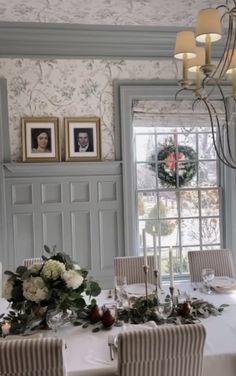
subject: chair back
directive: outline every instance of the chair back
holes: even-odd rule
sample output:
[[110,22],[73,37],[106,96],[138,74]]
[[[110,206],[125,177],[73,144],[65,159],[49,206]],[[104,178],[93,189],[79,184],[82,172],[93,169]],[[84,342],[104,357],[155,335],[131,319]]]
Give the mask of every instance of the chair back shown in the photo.
[[[144,270],[143,272],[144,258],[141,256],[128,256],[126,257],[115,257],[114,260],[114,274],[118,276],[126,276],[127,278],[127,284],[140,283],[144,283],[145,281]],[[148,262],[149,267],[148,272],[148,282],[154,284],[155,284],[155,279],[153,271],[154,269],[154,258],[153,254],[146,257]]]
[[190,277],[192,282],[201,282],[202,278],[201,273],[203,268],[213,268],[215,272],[215,276],[222,276],[235,277],[234,267],[232,255],[231,251],[227,249],[223,249],[219,250],[194,251],[188,251],[188,259],[189,263]]
[[43,338],[41,339],[16,339],[0,341],[0,376],[17,376],[19,375],[24,376],[65,376],[66,374],[63,356],[64,348],[64,343],[62,339],[56,338]]
[[23,265],[28,267],[29,266],[30,266],[36,263],[43,263],[43,259],[40,257],[38,258],[32,258],[24,259],[23,261]]
[[201,376],[202,372],[203,356],[203,352],[206,335],[205,329],[202,324],[185,325],[169,327],[165,326],[150,330],[144,330],[121,333],[118,337],[118,376]]

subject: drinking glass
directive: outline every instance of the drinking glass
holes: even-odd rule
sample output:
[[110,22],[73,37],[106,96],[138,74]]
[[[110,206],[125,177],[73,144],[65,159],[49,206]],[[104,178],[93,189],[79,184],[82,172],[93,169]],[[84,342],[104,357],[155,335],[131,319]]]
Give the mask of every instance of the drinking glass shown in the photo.
[[118,307],[124,307],[126,304],[127,306],[128,296],[126,290],[127,284],[127,280],[126,276],[115,276],[114,282],[115,286],[115,298]]
[[214,269],[210,268],[206,268],[202,269],[202,277],[204,284],[205,291],[208,295],[209,294],[212,292],[209,284],[214,278],[215,277],[215,273]]
[[127,280],[126,276],[115,276],[114,280],[115,290],[116,311],[115,321],[114,325],[117,326],[123,326],[124,322],[123,321],[118,319],[119,314],[119,310],[121,310],[126,306],[128,306],[128,295],[126,291],[127,284]]
[[52,329],[55,335],[56,335],[58,327],[62,325],[64,322],[64,315],[63,311],[55,309],[56,310],[50,310],[48,311],[46,316],[46,320],[48,327]]
[[159,298],[159,301],[156,307],[156,313],[164,320],[164,324],[166,322],[168,317],[171,315],[173,307],[173,304],[171,298],[166,297],[166,298],[160,300]]

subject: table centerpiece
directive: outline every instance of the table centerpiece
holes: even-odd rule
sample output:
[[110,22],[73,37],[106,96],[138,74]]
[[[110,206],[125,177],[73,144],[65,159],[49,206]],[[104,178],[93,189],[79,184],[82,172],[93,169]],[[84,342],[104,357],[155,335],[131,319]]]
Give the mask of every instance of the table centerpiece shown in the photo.
[[47,327],[47,314],[52,310],[63,311],[66,320],[73,313],[74,316],[80,315],[88,306],[87,301],[91,304],[96,304],[96,300],[91,298],[100,294],[101,290],[97,282],[88,277],[88,271],[83,269],[70,258],[70,256],[63,252],[58,252],[54,246],[52,250],[45,244],[44,249],[47,255],[42,255],[42,262],[34,263],[28,267],[22,265],[18,266],[15,272],[7,270],[3,273],[7,276],[3,289],[3,297],[8,300],[10,304],[10,308],[7,314],[0,316],[0,323],[10,322],[10,333],[23,333],[27,330]]

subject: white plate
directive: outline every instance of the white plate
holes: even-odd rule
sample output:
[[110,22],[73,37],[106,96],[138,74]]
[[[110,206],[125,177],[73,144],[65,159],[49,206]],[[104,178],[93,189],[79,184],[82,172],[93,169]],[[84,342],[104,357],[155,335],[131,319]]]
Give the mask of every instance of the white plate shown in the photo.
[[211,288],[219,292],[224,292],[236,290],[236,280],[232,278],[225,276],[218,276],[220,277],[215,277],[209,284]]
[[[125,289],[128,294],[134,296],[145,296],[146,292],[145,288],[145,284],[143,283],[139,283],[135,284],[131,284],[127,285],[126,289]],[[147,286],[148,294],[152,294],[155,290],[155,286],[151,284],[148,284]]]

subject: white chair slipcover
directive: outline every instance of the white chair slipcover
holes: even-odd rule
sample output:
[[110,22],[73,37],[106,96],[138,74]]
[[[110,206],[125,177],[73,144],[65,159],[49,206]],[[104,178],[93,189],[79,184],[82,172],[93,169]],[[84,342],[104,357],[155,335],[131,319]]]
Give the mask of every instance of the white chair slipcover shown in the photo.
[[28,267],[28,266],[32,265],[36,263],[43,263],[43,259],[40,257],[38,258],[32,258],[24,259],[23,261],[23,265]]
[[66,374],[63,356],[64,344],[63,340],[58,338],[45,338],[41,339],[20,339],[4,340],[0,342],[0,376],[65,376]]
[[206,334],[204,326],[200,324],[191,324],[189,325],[172,326],[170,327],[165,326],[150,330],[142,330],[138,331],[121,333],[118,337],[118,376],[202,376],[203,352]]
[[201,282],[202,278],[201,273],[203,268],[213,268],[215,272],[215,276],[222,276],[235,277],[232,254],[231,250],[224,249],[219,250],[194,251],[189,251],[188,254],[189,267],[191,280],[193,282]]
[[[126,276],[127,278],[127,284],[142,283],[146,282],[145,281],[144,273],[143,269],[144,259],[142,256],[128,256],[126,257],[115,257],[114,260],[114,274],[118,276]],[[155,284],[155,280],[153,271],[154,269],[154,256],[150,254],[147,258],[148,263],[149,267],[148,272],[148,282],[154,284]]]

